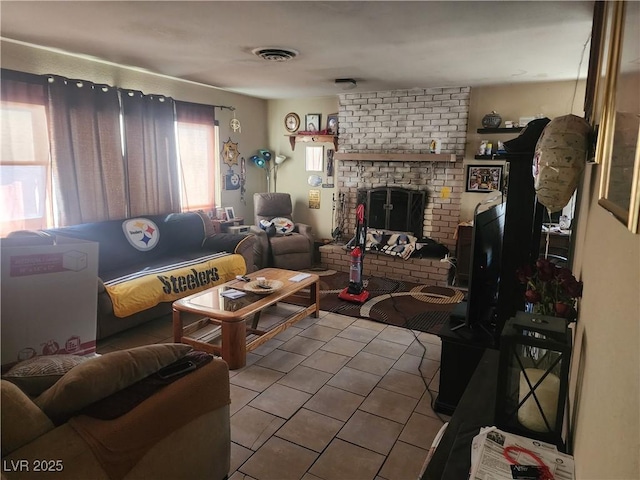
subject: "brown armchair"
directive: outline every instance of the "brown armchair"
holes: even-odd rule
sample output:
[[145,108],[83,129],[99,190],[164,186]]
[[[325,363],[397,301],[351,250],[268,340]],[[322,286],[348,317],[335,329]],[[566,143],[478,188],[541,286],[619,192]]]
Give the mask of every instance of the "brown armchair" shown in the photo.
[[262,220],[271,221],[277,218],[285,218],[293,221],[292,216],[292,201],[289,193],[254,193],[254,201],[255,225],[251,227],[251,231],[255,234],[262,245],[262,268],[273,267],[294,270],[306,269],[312,267],[314,242],[312,234],[312,227],[308,225],[294,222],[294,227],[292,232],[285,234],[278,233],[270,235],[259,227]]

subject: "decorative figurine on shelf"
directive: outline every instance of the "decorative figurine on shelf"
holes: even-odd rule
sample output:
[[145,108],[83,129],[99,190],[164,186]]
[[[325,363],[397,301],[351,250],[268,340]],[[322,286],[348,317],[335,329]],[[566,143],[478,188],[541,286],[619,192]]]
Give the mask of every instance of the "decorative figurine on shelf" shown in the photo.
[[482,120],[482,124],[484,128],[498,128],[502,121],[501,117],[496,111],[492,111],[491,113],[484,116]]

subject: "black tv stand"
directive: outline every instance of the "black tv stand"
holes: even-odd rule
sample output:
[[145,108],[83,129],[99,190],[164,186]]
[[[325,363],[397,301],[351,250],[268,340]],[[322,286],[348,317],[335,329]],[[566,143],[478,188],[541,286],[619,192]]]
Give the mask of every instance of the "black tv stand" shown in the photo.
[[465,300],[455,305],[450,315],[450,321],[456,321],[460,322],[459,324],[450,328],[451,331],[455,331],[466,326],[467,326],[466,317],[467,319],[467,301]]
[[[480,333],[486,335],[487,339],[486,340],[492,345],[494,344],[495,334],[485,325],[491,323],[490,320],[494,317],[495,311],[494,307],[491,309],[488,317],[479,321],[471,322],[467,321],[467,301],[463,301],[455,305],[450,315],[450,323],[449,330],[452,332],[465,328],[470,331],[472,336],[476,336]],[[451,326],[452,322],[458,322],[458,324]]]
[[444,414],[451,415],[455,409],[479,361],[486,349],[494,347],[494,337],[486,327],[478,323],[478,328],[468,328],[466,321],[459,323],[460,317],[451,316],[450,321],[442,326],[438,334],[442,341],[439,392],[434,404],[435,410]]

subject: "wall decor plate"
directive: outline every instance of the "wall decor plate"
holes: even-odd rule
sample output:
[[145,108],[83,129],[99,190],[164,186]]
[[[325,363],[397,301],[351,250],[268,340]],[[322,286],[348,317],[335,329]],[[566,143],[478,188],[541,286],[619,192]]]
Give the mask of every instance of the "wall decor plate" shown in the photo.
[[310,175],[307,181],[310,186],[315,186],[313,187],[320,186],[322,183],[322,178],[318,175]]

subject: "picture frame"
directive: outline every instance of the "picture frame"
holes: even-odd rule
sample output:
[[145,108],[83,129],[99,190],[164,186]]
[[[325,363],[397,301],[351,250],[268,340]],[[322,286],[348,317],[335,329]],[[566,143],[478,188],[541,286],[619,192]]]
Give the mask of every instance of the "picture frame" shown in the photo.
[[326,128],[327,134],[332,135],[337,135],[338,133],[338,113],[333,113],[335,114],[329,114],[327,117],[327,121]]
[[321,114],[317,113],[311,114],[305,114],[305,131],[312,132],[319,132],[321,123]]
[[231,221],[235,219],[236,218],[235,215],[234,208],[232,207],[224,207],[226,218],[227,221]]
[[603,121],[607,82],[607,62],[611,46],[612,22],[614,6],[615,2],[597,2],[594,6],[594,15],[587,81],[585,95],[584,107],[585,119],[593,129],[590,136],[587,163],[599,163],[601,157],[597,151],[597,142],[600,126]]
[[484,193],[494,191],[501,190],[503,183],[504,165],[468,164],[466,171],[466,192],[471,192]]
[[[640,48],[634,35],[634,26],[630,23],[637,18],[639,5],[637,2],[612,2],[611,44],[607,61],[604,109],[597,143],[596,154],[597,160],[602,166],[598,203],[635,234],[639,233],[640,227],[640,94],[637,88],[640,77],[640,66],[637,62]],[[628,9],[634,9],[631,15],[627,15]]]

